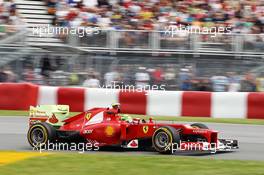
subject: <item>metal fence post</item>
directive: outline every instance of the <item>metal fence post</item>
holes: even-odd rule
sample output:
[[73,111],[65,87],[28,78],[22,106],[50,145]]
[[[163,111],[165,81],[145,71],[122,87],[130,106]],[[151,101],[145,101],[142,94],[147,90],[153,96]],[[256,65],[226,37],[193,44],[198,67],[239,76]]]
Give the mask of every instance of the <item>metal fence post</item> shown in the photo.
[[113,55],[115,55],[116,54],[115,49],[118,48],[118,38],[117,31],[113,30],[108,30],[107,33],[107,49],[110,49],[111,50],[110,54]]
[[241,57],[236,55],[240,53],[243,51],[244,51],[243,48],[244,43],[244,39],[242,35],[238,35],[236,34],[232,36],[233,40],[232,38],[233,42],[232,44],[233,46],[233,51],[235,52],[235,56],[236,58],[240,58]]
[[[160,49],[160,32],[158,31],[152,31],[150,32],[149,33],[149,47],[151,48],[152,52],[154,52]],[[152,53],[153,56],[157,54],[153,53]]]
[[195,34],[191,34],[190,38],[192,38],[190,40],[191,44],[190,42],[191,48],[194,52],[194,54],[195,52],[194,57],[198,57],[201,56],[197,53],[199,53],[198,49],[201,47],[200,40],[200,36],[199,35],[194,33]]

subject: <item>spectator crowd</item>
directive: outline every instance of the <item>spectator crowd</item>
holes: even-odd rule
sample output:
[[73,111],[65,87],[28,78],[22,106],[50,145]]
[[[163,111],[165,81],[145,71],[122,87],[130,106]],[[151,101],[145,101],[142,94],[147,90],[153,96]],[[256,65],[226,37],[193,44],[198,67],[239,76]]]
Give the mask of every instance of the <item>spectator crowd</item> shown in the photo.
[[256,76],[252,73],[248,72],[243,75],[239,75],[234,72],[229,72],[218,75],[199,77],[201,76],[196,76],[194,71],[191,66],[184,67],[177,71],[178,70],[171,66],[163,67],[159,66],[154,68],[139,67],[138,69],[134,69],[134,67],[128,66],[122,66],[117,69],[114,69],[109,72],[105,73],[103,77],[100,77],[100,73],[90,70],[87,79],[84,81],[83,86],[93,88],[113,88],[122,89],[134,87],[137,89],[156,90],[171,90],[194,91],[200,91],[229,92],[248,92],[263,91],[264,85],[264,74],[262,75]]
[[[174,48],[190,48],[188,42],[192,33],[207,34],[210,35],[202,35],[201,40],[205,42],[209,42],[224,43],[224,47],[231,49],[232,38],[227,35],[222,35],[222,33],[247,34],[253,34],[244,38],[245,48],[258,51],[264,49],[264,35],[254,35],[257,34],[264,34],[264,0],[47,0],[48,11],[50,15],[54,15],[53,25],[57,26],[73,28],[84,27],[93,27],[101,29],[102,31],[109,30],[126,30],[126,32],[121,32],[119,37],[120,47],[148,47],[145,42],[149,40],[147,33],[133,32],[131,30],[159,31],[162,33],[160,42],[161,48],[165,48],[169,49]],[[88,40],[84,39],[82,34],[80,45],[98,46],[104,42],[104,32],[101,32],[99,37],[87,33]],[[175,29],[179,29],[175,33],[167,29]],[[65,40],[66,36],[58,35],[61,39]],[[169,35],[166,31],[170,31]]]
[[59,0],[47,0],[47,4],[49,8],[49,13],[55,16],[54,24],[62,26],[68,26],[72,27],[81,26],[96,26],[105,29],[109,29],[109,28],[118,30],[123,29],[154,30],[163,30],[170,25],[176,25],[210,27],[224,27],[231,26],[234,33],[263,33],[264,15],[264,0]]
[[0,0],[0,37],[6,35],[6,34],[10,34],[16,32],[18,28],[17,29],[16,24],[19,28],[19,25],[22,25],[23,23],[17,12],[16,7],[15,1],[11,0],[6,1]]
[[[101,29],[107,29],[120,30],[124,29],[141,30],[153,30],[164,31],[169,26],[187,26],[210,27],[231,27],[232,33],[254,34],[264,34],[264,0],[46,0],[49,15],[54,15],[53,25],[67,27],[76,27],[81,26],[98,27]],[[192,66],[187,66],[176,69],[174,66],[162,66],[146,67],[138,65],[126,65],[113,68],[107,72],[97,72],[91,68],[83,73],[77,73],[81,69],[76,68],[73,72],[65,72],[58,68],[51,68],[49,61],[44,61],[41,68],[36,69],[32,66],[25,66],[22,76],[15,74],[10,67],[0,68],[0,82],[32,82],[37,84],[52,85],[82,85],[86,87],[96,87],[109,86],[115,83],[119,85],[131,85],[139,88],[156,85],[161,89],[174,90],[214,91],[218,92],[229,91],[233,92],[240,91],[264,91],[264,75],[255,75],[251,73],[242,73],[230,72],[202,77],[198,76],[196,72]],[[16,5],[12,0],[6,1],[0,0],[0,24],[17,25],[20,21],[16,9]],[[264,40],[263,35],[247,36],[248,44],[254,42],[254,47],[258,47],[263,50],[264,44]],[[133,33],[126,33],[129,35],[124,36],[125,43],[132,43]],[[0,25],[0,35],[2,30],[12,31],[12,28],[7,28]],[[139,42],[144,42],[141,36]]]
[[264,91],[264,74],[256,74],[249,72],[241,74],[233,72],[229,72],[216,75],[212,75],[198,76],[193,66],[185,66],[182,68],[176,68],[176,65],[161,65],[148,68],[140,65],[121,65],[112,68],[107,72],[97,72],[92,67],[83,72],[78,68],[71,72],[67,72],[60,70],[56,70],[59,68],[51,68],[47,61],[43,61],[41,68],[33,68],[33,66],[26,66],[23,71],[23,75],[18,75],[12,71],[12,68],[8,66],[0,69],[0,82],[29,82],[41,85],[62,86],[81,86],[89,88],[137,89],[150,90],[171,90],[194,91],[235,92],[249,92]]

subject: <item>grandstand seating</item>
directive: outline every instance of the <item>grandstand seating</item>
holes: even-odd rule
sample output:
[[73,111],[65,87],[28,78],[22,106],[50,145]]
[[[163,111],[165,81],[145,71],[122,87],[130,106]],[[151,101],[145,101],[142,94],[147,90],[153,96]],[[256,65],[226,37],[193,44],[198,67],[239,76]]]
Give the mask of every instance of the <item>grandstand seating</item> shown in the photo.
[[48,14],[47,7],[45,2],[41,0],[14,0],[17,5],[17,9],[19,14],[27,24],[28,30],[29,31],[27,35],[28,36],[26,40],[27,44],[33,46],[46,46],[44,45],[53,46],[59,46],[63,45],[61,40],[57,38],[53,35],[45,34],[43,36],[39,37],[38,35],[34,34],[33,33],[33,27],[52,25],[53,16]]

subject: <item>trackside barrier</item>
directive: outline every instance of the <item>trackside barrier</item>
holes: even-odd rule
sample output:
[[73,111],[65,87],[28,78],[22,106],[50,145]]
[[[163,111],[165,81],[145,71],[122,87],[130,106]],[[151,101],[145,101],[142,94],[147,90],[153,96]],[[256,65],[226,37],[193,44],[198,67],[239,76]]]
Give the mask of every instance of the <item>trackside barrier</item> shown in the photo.
[[35,105],[37,104],[38,92],[38,86],[37,86],[30,84],[24,84],[6,83],[0,83],[0,109],[3,110],[28,110],[30,105]]
[[224,118],[239,118],[264,119],[264,93],[256,92],[257,93],[239,92],[206,92],[184,91],[152,91],[140,92],[124,90],[110,89],[88,88],[62,87],[40,86],[24,83],[0,83],[0,110],[28,110],[30,105],[53,104],[60,104],[69,105],[71,111],[80,112],[95,107],[107,107],[114,102],[119,102],[121,105],[121,111],[124,113],[163,116],[186,116],[201,117]]

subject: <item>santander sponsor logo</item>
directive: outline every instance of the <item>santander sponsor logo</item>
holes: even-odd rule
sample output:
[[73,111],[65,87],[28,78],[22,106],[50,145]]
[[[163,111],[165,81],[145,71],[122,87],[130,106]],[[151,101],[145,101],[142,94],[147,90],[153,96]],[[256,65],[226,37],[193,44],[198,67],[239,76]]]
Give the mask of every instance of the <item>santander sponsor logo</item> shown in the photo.
[[49,118],[49,122],[54,124],[55,123],[59,122],[58,121],[58,120],[54,114],[53,114],[51,118]]

